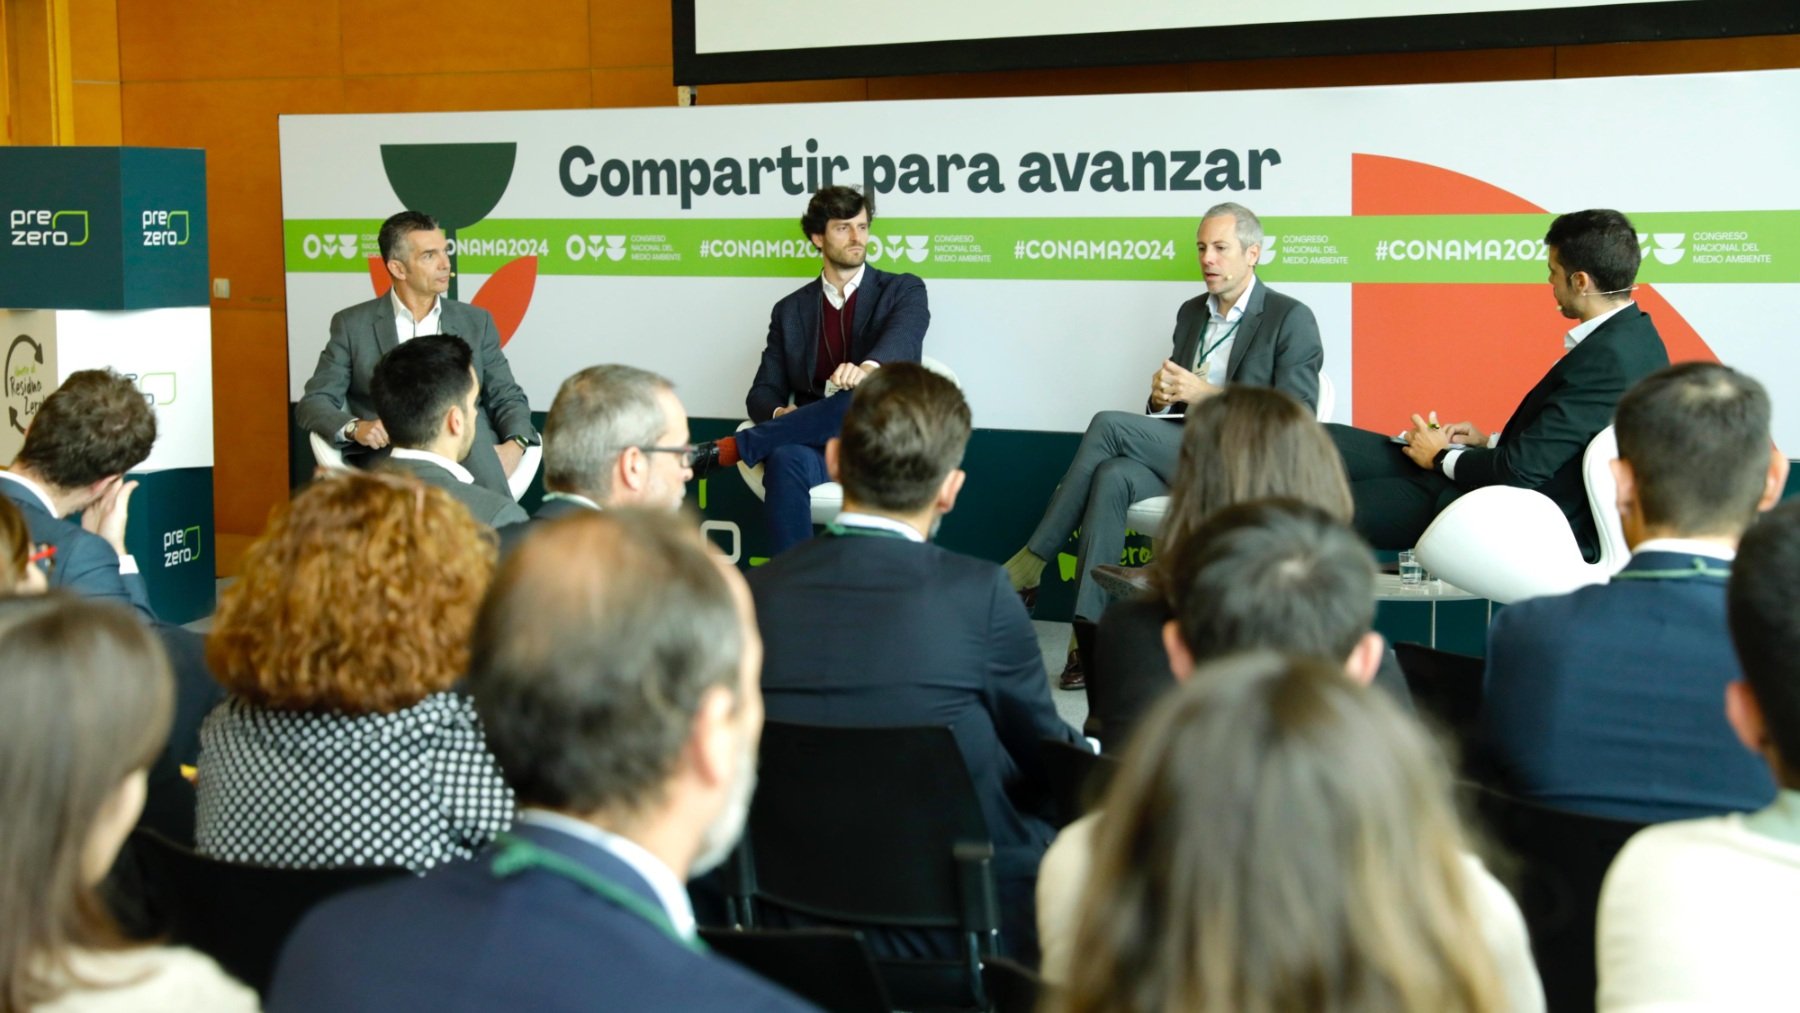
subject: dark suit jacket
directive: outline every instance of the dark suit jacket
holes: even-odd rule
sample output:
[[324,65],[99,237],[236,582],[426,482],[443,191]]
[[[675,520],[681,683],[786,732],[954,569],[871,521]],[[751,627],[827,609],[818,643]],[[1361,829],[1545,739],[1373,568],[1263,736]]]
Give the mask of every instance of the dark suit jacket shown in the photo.
[[502,557],[509,555],[529,536],[548,522],[567,515],[591,512],[589,507],[577,502],[556,498],[547,498],[541,502],[537,511],[524,522],[504,525],[497,529]]
[[[1087,693],[1090,715],[1085,731],[1099,740],[1106,755],[1122,755],[1138,723],[1161,698],[1176,686],[1162,638],[1162,628],[1171,616],[1166,606],[1156,597],[1142,597],[1113,603],[1103,615],[1096,632],[1093,671],[1088,673]],[[1410,713],[1413,709],[1411,695],[1392,647],[1386,651],[1373,682]]]
[[1630,575],[1655,572],[1693,573],[1695,557],[1679,553],[1637,553],[1613,582],[1517,603],[1497,613],[1490,629],[1479,742],[1507,791],[1550,806],[1619,820],[1662,821],[1760,809],[1772,801],[1776,789],[1764,762],[1741,745],[1724,716],[1724,688],[1740,674],[1725,618],[1726,579],[1699,575],[1676,579],[1635,579]]
[[1582,460],[1587,444],[1609,424],[1622,394],[1640,379],[1669,364],[1667,352],[1648,314],[1632,305],[1622,309],[1561,358],[1523,398],[1503,428],[1498,448],[1472,448],[1456,457],[1453,482],[1459,492],[1496,484],[1533,489],[1553,499],[1564,513],[1587,559],[1597,559],[1599,538],[1587,500],[1582,474]]
[[101,537],[84,529],[78,522],[53,516],[30,489],[8,478],[0,478],[0,491],[18,507],[26,522],[33,543],[54,546],[55,554],[48,577],[49,586],[86,598],[111,601],[134,608],[147,620],[156,621],[141,574],[121,574],[118,552]]
[[[1316,411],[1319,398],[1319,375],[1323,359],[1322,346],[1315,317],[1306,305],[1273,290],[1259,279],[1252,289],[1249,301],[1233,335],[1225,382],[1275,388],[1289,394]],[[1197,355],[1209,319],[1208,296],[1204,294],[1184,302],[1178,310],[1170,358],[1179,365],[1188,366]]]
[[479,485],[463,482],[445,468],[433,462],[390,457],[381,468],[413,476],[428,484],[444,489],[465,505],[479,522],[493,528],[522,523],[528,519],[522,507],[510,498]]
[[[644,920],[565,878],[534,869],[504,880],[493,877],[487,855],[438,867],[420,879],[407,878],[338,896],[317,907],[299,925],[283,951],[265,1007],[271,1013],[373,1013],[399,1010],[476,1011],[797,1011],[811,1008],[724,959],[690,952]],[[658,905],[650,886],[624,862],[587,842],[551,829],[522,824],[513,832],[571,860]]]
[[[820,399],[824,392],[814,388],[821,324],[822,278],[817,277],[774,304],[766,346],[746,402],[750,419],[758,423],[768,420],[779,406],[807,404]],[[891,274],[867,266],[857,291],[849,361],[856,363],[872,360],[881,363],[921,360],[922,344],[931,317],[924,282],[912,274]]]
[[950,725],[967,764],[997,851],[1010,859],[995,866],[1027,867],[1031,873],[1054,832],[1045,818],[1047,779],[1037,753],[1042,736],[1080,743],[1079,734],[1060,719],[1052,701],[1034,628],[1000,567],[990,562],[898,538],[867,536],[826,536],[798,545],[748,574],[765,649],[762,685],[767,717],[775,721],[844,726]]

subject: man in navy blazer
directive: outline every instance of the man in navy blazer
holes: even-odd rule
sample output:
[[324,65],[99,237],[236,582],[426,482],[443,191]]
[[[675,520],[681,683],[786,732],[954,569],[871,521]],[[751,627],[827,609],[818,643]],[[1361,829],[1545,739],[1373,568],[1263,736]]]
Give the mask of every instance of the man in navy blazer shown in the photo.
[[[1002,914],[1002,943],[1016,955],[1036,952],[1031,890],[1039,860],[1053,833],[1046,816],[1048,778],[1039,758],[1040,739],[1083,742],[1054,709],[1033,626],[998,565],[936,547],[929,540],[940,518],[951,510],[965,477],[958,466],[970,432],[969,408],[953,382],[914,364],[886,365],[859,388],[839,436],[825,448],[831,472],[844,488],[844,510],[826,533],[752,571],[749,578],[767,654],[761,680],[769,715],[779,721],[846,726],[950,725],[969,770],[997,851],[994,866]],[[866,932],[882,952],[904,952],[892,928]]]
[[1630,385],[1669,363],[1666,350],[1650,318],[1630,298],[1641,256],[1635,226],[1618,211],[1599,209],[1564,214],[1553,222],[1545,238],[1551,290],[1562,316],[1580,322],[1565,335],[1566,353],[1522,400],[1500,432],[1484,434],[1471,421],[1439,426],[1435,412],[1413,416],[1413,426],[1396,441],[1391,436],[1335,425],[1328,427],[1343,456],[1355,499],[1357,528],[1377,549],[1411,549],[1437,513],[1465,491],[1500,483],[1542,492],[1561,508],[1586,559],[1598,559],[1599,537],[1586,497],[1581,470],[1586,445],[1608,425],[1615,405]]
[[[1323,355],[1316,319],[1303,303],[1267,288],[1254,276],[1264,237],[1259,218],[1245,206],[1227,202],[1208,209],[1197,228],[1196,242],[1206,293],[1186,301],[1178,310],[1170,355],[1156,371],[1144,413],[1105,411],[1095,414],[1068,469],[1028,542],[1005,564],[1014,586],[1032,598],[1046,564],[1080,527],[1075,617],[1098,621],[1108,598],[1089,575],[1092,566],[1118,563],[1125,544],[1127,510],[1132,502],[1165,494],[1175,472],[1186,406],[1235,383],[1277,388],[1316,410]],[[1084,685],[1072,645],[1060,685],[1067,690]]]
[[504,563],[476,621],[468,682],[490,747],[521,806],[517,825],[486,853],[427,874],[339,896],[309,913],[285,946],[266,1007],[269,1011],[573,1011],[577,1010],[798,1011],[808,1006],[734,965],[709,955],[698,941],[683,880],[722,860],[738,838],[748,809],[763,714],[757,677],[762,653],[743,580],[708,551],[696,531],[665,511],[587,511],[549,524]]
[[1788,462],[1770,443],[1770,402],[1761,384],[1720,364],[1692,362],[1665,369],[1636,384],[1618,404],[1618,506],[1634,556],[1608,583],[1514,604],[1497,615],[1490,632],[1480,740],[1503,788],[1546,805],[1615,819],[1654,822],[1760,809],[1774,799],[1775,785],[1760,758],[1743,748],[1725,717],[1726,686],[1740,676],[1726,619],[1726,585],[1738,541],[1760,511],[1775,505],[1785,484]]
[[[148,457],[157,435],[154,411],[129,379],[108,369],[75,371],[44,402],[28,428],[21,450],[8,470],[0,472],[0,492],[15,502],[26,521],[33,543],[54,547],[48,585],[85,597],[118,602],[133,607],[147,619],[156,620],[134,558],[125,550],[124,537],[130,499],[138,484],[123,477]],[[80,514],[79,522],[67,518]]]
[[824,443],[838,432],[854,390],[872,371],[889,362],[919,362],[930,315],[924,282],[912,274],[890,274],[865,265],[865,252],[874,211],[873,197],[848,186],[828,186],[815,192],[801,221],[802,231],[822,254],[821,274],[774,305],[764,352],[745,403],[754,426],[731,437],[703,445],[697,471],[704,476],[713,465],[764,464],[765,511],[772,537],[772,552],[779,553],[812,535],[809,489],[829,481],[823,458]]
[[343,448],[347,461],[366,467],[380,462],[390,441],[372,398],[371,385],[376,363],[398,345],[420,335],[449,334],[463,338],[473,350],[481,392],[476,438],[467,457],[461,460],[480,486],[510,497],[507,481],[527,447],[538,442],[526,396],[515,380],[503,352],[492,315],[485,309],[444,298],[451,276],[445,236],[432,216],[408,210],[386,219],[378,235],[380,253],[394,282],[389,294],[342,310],[331,318],[329,339],[295,409],[297,424]]

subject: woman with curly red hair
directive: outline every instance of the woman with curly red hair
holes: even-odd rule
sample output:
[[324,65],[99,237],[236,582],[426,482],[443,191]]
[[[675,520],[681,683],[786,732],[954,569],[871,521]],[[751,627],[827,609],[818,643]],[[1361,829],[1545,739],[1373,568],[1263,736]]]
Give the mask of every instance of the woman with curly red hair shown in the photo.
[[473,619],[494,569],[493,540],[448,493],[396,476],[350,472],[320,478],[275,512],[269,530],[246,552],[242,576],[223,593],[206,651],[210,668],[231,695],[209,717],[201,733],[196,841],[201,852],[232,861],[288,867],[401,865],[419,872],[452,858],[470,856],[511,823],[513,799],[483,741],[473,706],[451,687],[464,671]]

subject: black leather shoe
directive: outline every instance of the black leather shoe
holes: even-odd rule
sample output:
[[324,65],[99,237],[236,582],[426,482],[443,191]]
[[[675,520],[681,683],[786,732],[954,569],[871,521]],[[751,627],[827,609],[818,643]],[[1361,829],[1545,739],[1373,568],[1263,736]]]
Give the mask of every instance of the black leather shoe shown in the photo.
[[1059,689],[1071,691],[1085,689],[1085,674],[1076,650],[1070,650],[1067,656],[1065,667],[1058,678],[1057,685]]
[[706,441],[695,446],[694,457],[692,468],[693,475],[696,480],[708,477],[709,473],[721,467],[719,447],[717,441]]

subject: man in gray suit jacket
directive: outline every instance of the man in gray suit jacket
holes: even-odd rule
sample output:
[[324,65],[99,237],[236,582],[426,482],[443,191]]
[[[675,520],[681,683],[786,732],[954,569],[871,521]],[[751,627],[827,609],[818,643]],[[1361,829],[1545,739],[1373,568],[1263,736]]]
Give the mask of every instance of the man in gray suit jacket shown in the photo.
[[[1259,219],[1249,209],[1231,202],[1209,208],[1199,225],[1196,244],[1207,294],[1188,300],[1178,309],[1172,352],[1155,373],[1145,414],[1105,410],[1094,417],[1042,520],[1026,544],[1006,565],[1014,587],[1026,593],[1037,587],[1044,567],[1080,525],[1076,617],[1098,621],[1106,598],[1088,574],[1094,565],[1118,562],[1124,546],[1126,510],[1132,502],[1166,493],[1175,472],[1186,406],[1235,383],[1273,387],[1316,409],[1323,354],[1316,321],[1308,307],[1259,283],[1254,275],[1264,237]],[[1084,685],[1072,649],[1060,686],[1071,689]]]
[[371,380],[372,398],[391,438],[393,450],[384,468],[413,476],[426,483],[445,489],[462,502],[479,522],[494,527],[522,522],[528,517],[512,497],[475,484],[472,473],[457,461],[466,458],[472,444],[477,443],[480,386],[468,343],[453,335],[432,335],[416,338],[387,353],[375,367]]
[[392,434],[371,398],[371,379],[378,360],[402,343],[424,335],[453,334],[463,338],[473,350],[483,410],[476,418],[477,429],[468,456],[460,461],[480,486],[508,495],[507,477],[516,467],[525,447],[538,443],[527,398],[514,379],[501,347],[492,314],[481,308],[443,298],[451,276],[444,233],[431,216],[407,210],[388,218],[379,232],[380,253],[394,282],[390,294],[343,310],[332,317],[329,339],[296,407],[297,424],[345,449],[346,460],[368,467],[379,462]]

